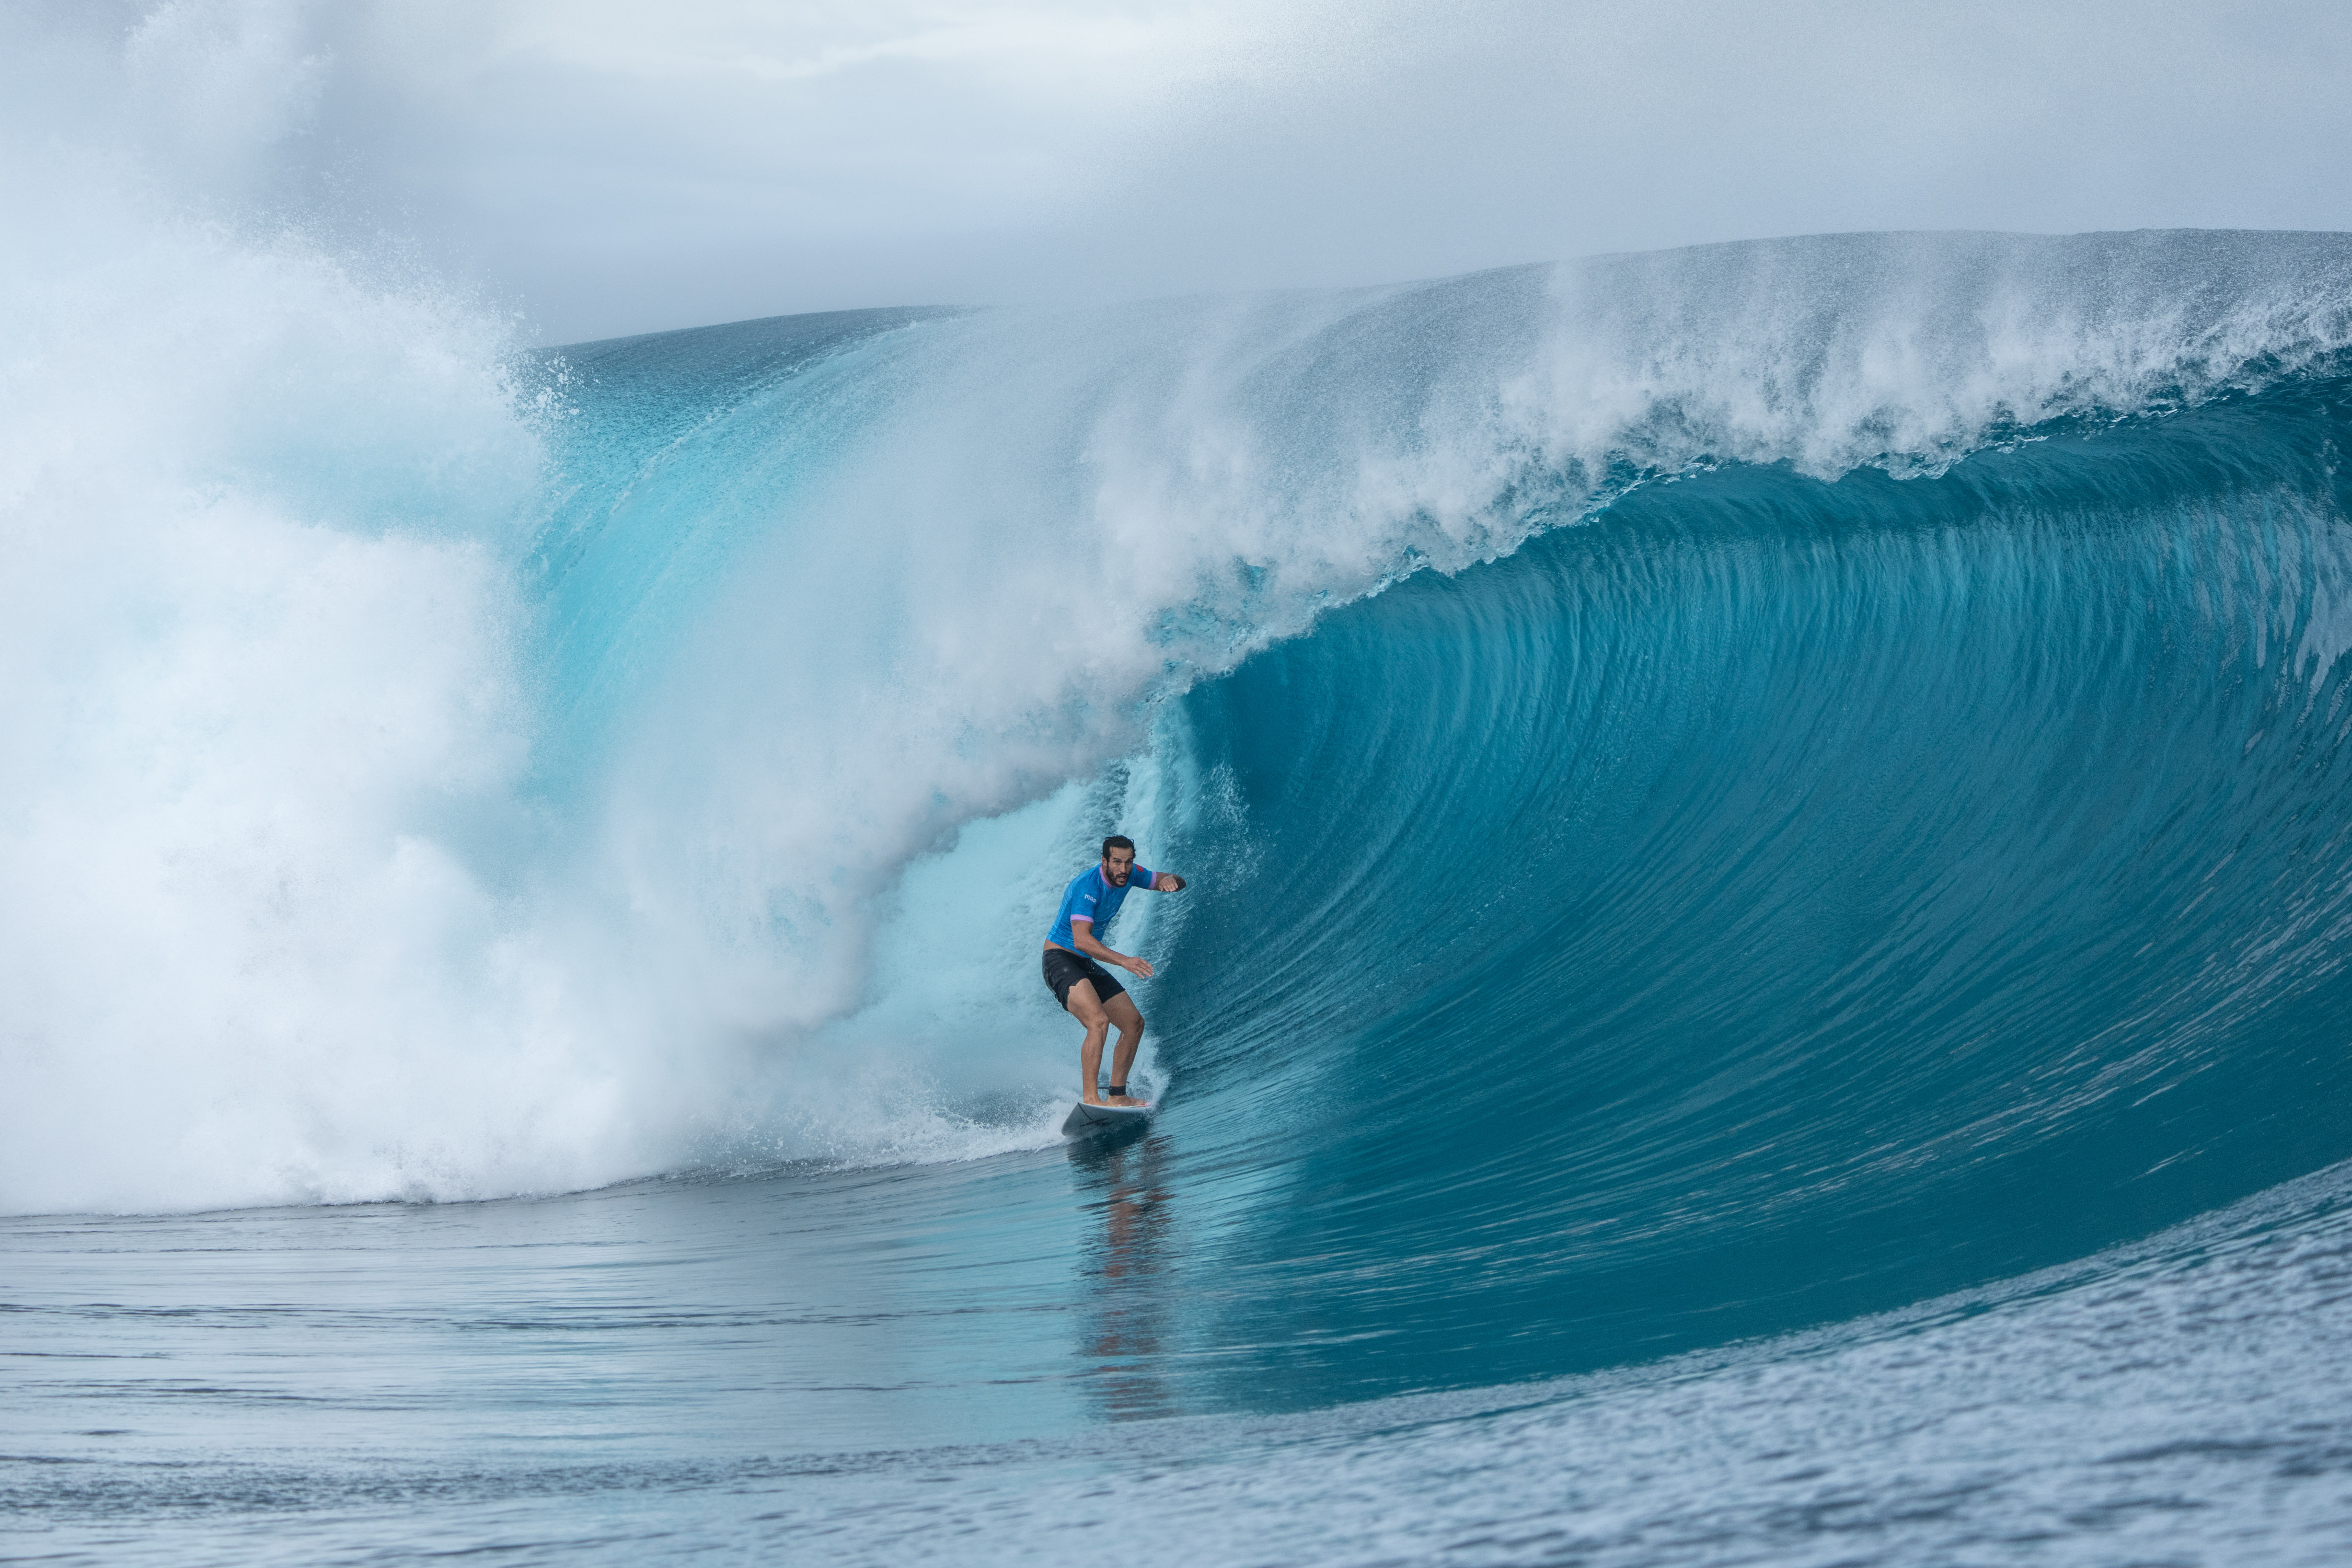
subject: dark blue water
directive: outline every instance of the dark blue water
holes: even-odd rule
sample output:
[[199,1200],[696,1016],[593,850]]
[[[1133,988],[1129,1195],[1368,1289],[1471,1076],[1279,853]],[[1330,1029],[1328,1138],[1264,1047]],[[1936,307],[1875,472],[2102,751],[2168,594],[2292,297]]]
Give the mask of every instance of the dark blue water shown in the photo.
[[[459,1084],[441,1121],[368,1121],[377,1062],[320,1053],[304,1156],[380,1202],[0,1218],[0,1471],[12,1561],[374,1563],[458,1552],[525,1563],[750,1558],[1526,1563],[2332,1562],[2352,1542],[2344,1209],[2352,1109],[2352,529],[2342,247],[2325,237],[1801,241],[1334,297],[1024,316],[887,312],[746,324],[567,351],[527,543],[510,553],[534,727],[508,811],[444,836],[512,906],[501,941],[583,1046],[527,1058],[578,1094],[508,1104]],[[1077,1037],[1034,980],[1040,913],[1113,826],[1193,887],[1134,916],[1159,1115],[1137,1136],[1063,1142]]]
[[1643,493],[1486,570],[1407,583],[1192,697],[1194,734],[1246,804],[1252,875],[1206,891],[1171,997],[1181,1100],[1263,1080],[1280,1091],[1241,1145],[1290,1190],[1253,1219],[1223,1334],[1266,1343],[1276,1397],[1312,1400],[1544,1375],[1853,1315],[2092,1251],[2352,1154],[2346,1038],[2352,800],[2341,771],[2352,688],[2352,536],[2346,533],[2341,383],[2147,426],[1984,456],[1932,482],[1741,470]]

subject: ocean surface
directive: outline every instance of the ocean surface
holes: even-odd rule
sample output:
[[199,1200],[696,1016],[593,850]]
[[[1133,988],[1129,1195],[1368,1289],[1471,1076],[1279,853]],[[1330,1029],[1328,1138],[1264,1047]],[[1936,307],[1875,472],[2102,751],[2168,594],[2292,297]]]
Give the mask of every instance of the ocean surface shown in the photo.
[[[826,1561],[1695,1564],[2341,1563],[2352,1545],[2352,236],[2226,233],[1838,236],[1616,257],[1379,289],[1084,307],[848,311],[535,350],[479,310],[306,246],[139,219],[144,248],[20,257],[0,357],[0,1561],[104,1564]],[[1192,887],[1130,900],[1114,940],[1152,958],[1139,1134],[1065,1142],[1078,1039],[1035,970],[1058,892],[1115,830]]]

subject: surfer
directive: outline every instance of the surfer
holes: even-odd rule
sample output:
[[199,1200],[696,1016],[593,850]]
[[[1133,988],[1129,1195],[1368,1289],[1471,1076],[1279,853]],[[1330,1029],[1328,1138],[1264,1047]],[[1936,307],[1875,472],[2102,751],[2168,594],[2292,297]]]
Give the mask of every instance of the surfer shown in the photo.
[[[1122,835],[1103,840],[1100,863],[1082,872],[1068,884],[1043,952],[1043,976],[1060,1005],[1087,1027],[1082,1051],[1082,1098],[1087,1104],[1135,1106],[1143,1103],[1127,1094],[1127,1079],[1145,1028],[1145,1020],[1107,964],[1147,979],[1154,973],[1150,962],[1113,952],[1100,939],[1130,891],[1139,887],[1160,892],[1181,891],[1186,880],[1172,873],[1154,873],[1136,864],[1134,842]],[[1119,1031],[1108,1100],[1097,1086],[1103,1046],[1109,1026],[1116,1024]]]

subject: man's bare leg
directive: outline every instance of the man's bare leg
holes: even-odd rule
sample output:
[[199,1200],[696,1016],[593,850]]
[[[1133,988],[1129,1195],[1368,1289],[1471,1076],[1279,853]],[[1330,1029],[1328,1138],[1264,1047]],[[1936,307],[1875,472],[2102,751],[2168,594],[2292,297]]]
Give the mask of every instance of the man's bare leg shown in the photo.
[[[1106,1104],[1097,1088],[1103,1045],[1112,1018],[1097,998],[1096,990],[1089,980],[1077,980],[1067,989],[1066,1008],[1085,1026],[1087,1030],[1081,1052],[1083,1102],[1096,1105]],[[1126,1002],[1123,994],[1113,1000]],[[1127,1010],[1133,1012],[1131,1002]]]
[[[1115,1085],[1126,1085],[1145,1029],[1145,1022],[1129,995],[1123,992],[1113,996],[1103,1010],[1108,1023],[1117,1025],[1119,1036],[1114,1055],[1111,1082]],[[1118,1105],[1139,1105],[1145,1102],[1131,1095],[1112,1095],[1108,1102]]]

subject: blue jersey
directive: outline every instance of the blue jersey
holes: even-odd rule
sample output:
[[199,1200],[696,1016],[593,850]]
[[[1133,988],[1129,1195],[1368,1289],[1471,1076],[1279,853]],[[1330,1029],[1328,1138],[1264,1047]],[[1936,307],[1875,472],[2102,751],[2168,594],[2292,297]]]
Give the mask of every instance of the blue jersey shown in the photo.
[[1098,863],[1079,875],[1067,886],[1048,940],[1058,945],[1076,951],[1072,927],[1073,920],[1090,920],[1095,937],[1099,941],[1118,911],[1128,893],[1139,886],[1150,889],[1156,875],[1139,865],[1132,866],[1125,886],[1108,885]]

